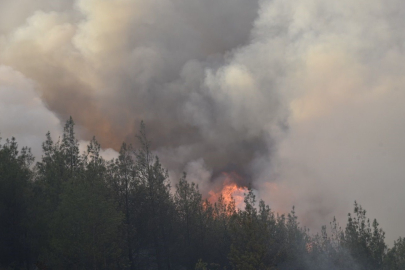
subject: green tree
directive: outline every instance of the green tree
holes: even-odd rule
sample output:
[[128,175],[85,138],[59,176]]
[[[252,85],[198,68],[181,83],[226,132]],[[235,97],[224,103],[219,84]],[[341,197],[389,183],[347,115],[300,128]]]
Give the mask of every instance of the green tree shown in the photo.
[[100,146],[94,138],[89,145],[86,153],[81,160],[84,164],[83,169],[77,176],[64,183],[60,204],[54,215],[50,228],[52,233],[51,244],[53,259],[52,265],[58,269],[115,269],[116,265],[119,260],[120,252],[118,241],[119,237],[119,230],[123,217],[121,213],[117,211],[116,206],[105,181],[106,167],[105,162],[99,154]]
[[50,242],[51,244],[50,225],[52,224],[55,214],[61,202],[61,195],[64,191],[67,182],[72,182],[74,178],[77,178],[83,170],[82,165],[82,158],[79,154],[78,142],[75,136],[73,119],[70,117],[64,126],[63,137],[54,142],[49,131],[46,135],[46,139],[42,146],[43,152],[41,161],[37,162],[35,169],[35,180],[34,182],[32,203],[35,216],[32,225],[36,227],[36,234],[35,249],[39,251],[38,259],[41,263],[47,265],[51,250]]
[[263,261],[266,251],[266,247],[262,237],[262,231],[260,230],[259,219],[256,207],[255,208],[256,198],[251,188],[245,196],[244,203],[245,201],[245,210],[240,212],[236,215],[232,224],[232,243],[229,255],[229,259],[233,269],[240,270],[245,270],[266,269]]
[[344,237],[342,240],[342,245],[349,250],[350,254],[363,269],[382,269],[384,256],[387,248],[384,240],[386,235],[382,229],[378,228],[379,224],[375,219],[372,224],[366,216],[366,211],[359,205],[355,201],[354,208],[354,217],[350,213],[348,216],[348,222],[345,231]]
[[176,208],[176,214],[178,217],[179,227],[178,225],[180,245],[183,247],[179,251],[179,256],[189,268],[193,267],[202,252],[201,248],[204,246],[203,241],[203,236],[204,224],[202,224],[203,220],[203,211],[202,196],[198,189],[198,185],[187,182],[185,173],[176,186],[176,191],[174,197],[174,201]]
[[399,238],[399,239],[395,241],[394,246],[388,250],[386,257],[384,259],[384,270],[398,270],[405,269],[405,238]]
[[137,265],[135,261],[134,254],[138,253],[141,244],[137,235],[138,231],[136,224],[139,220],[140,200],[142,200],[142,194],[138,193],[141,190],[137,176],[134,152],[132,145],[128,145],[123,143],[119,152],[119,157],[112,162],[111,163],[108,168],[108,183],[112,192],[113,192],[119,208],[125,215],[123,230],[123,236],[125,240],[124,249],[131,269],[135,269]]
[[170,183],[167,170],[163,168],[158,158],[153,156],[151,152],[150,143],[147,138],[146,133],[146,127],[142,121],[139,134],[137,137],[142,147],[137,152],[137,175],[140,182],[141,186],[145,187],[145,199],[144,203],[148,213],[147,217],[147,234],[151,237],[155,253],[157,266],[159,270],[172,268],[171,255],[173,251],[170,245],[175,239],[171,239],[173,229],[172,224],[173,224],[174,208],[173,198],[170,192]]
[[24,265],[28,270],[32,261],[31,254],[32,248],[30,242],[31,235],[29,215],[29,204],[30,180],[32,176],[30,166],[34,159],[29,149],[25,147],[19,151],[15,137],[10,140],[7,139],[5,144],[0,146],[0,267],[22,268]]

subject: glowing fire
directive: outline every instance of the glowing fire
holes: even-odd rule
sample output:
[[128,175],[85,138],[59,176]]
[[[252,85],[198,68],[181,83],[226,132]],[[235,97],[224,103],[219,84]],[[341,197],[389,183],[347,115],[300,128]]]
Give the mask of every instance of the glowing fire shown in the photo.
[[229,205],[234,199],[236,208],[244,208],[244,194],[248,192],[248,188],[238,186],[234,181],[234,179],[238,179],[242,178],[237,174],[234,172],[228,173],[223,172],[221,177],[223,177],[223,181],[222,186],[218,187],[214,190],[209,191],[209,195],[208,200],[212,203],[217,202],[219,197],[222,195],[225,203]]

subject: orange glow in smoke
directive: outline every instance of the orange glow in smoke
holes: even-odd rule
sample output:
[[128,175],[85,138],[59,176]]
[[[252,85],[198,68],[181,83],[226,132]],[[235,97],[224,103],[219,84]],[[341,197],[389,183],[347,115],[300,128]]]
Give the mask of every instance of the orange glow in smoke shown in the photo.
[[235,202],[235,206],[238,208],[244,208],[244,194],[248,192],[248,188],[238,186],[234,181],[241,178],[236,172],[228,173],[222,172],[222,176],[224,179],[222,185],[214,190],[209,191],[208,200],[212,203],[217,202],[222,193],[224,201],[227,205],[232,202],[232,198]]

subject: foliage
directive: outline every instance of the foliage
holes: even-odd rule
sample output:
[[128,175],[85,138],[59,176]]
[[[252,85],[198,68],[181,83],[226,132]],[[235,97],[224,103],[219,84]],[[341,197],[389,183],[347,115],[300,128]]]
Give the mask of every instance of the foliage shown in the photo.
[[30,188],[32,173],[30,170],[30,166],[33,161],[33,158],[28,148],[23,148],[18,152],[18,145],[14,137],[10,140],[6,140],[6,144],[0,146],[0,265],[7,265],[16,268],[22,267],[30,259],[29,256],[31,252],[31,245],[29,237],[31,227],[28,219],[29,213],[29,200],[30,196],[29,192]]
[[44,139],[42,158],[33,166],[33,157],[27,147],[19,151],[17,141],[13,138],[0,145],[0,269],[180,269],[218,270],[223,269],[248,270],[302,270],[344,270],[391,270],[405,269],[405,239],[400,237],[390,249],[385,243],[385,234],[376,220],[370,221],[366,216],[366,211],[355,201],[353,214],[349,214],[347,225],[343,230],[334,218],[329,229],[324,225],[320,234],[312,235],[299,224],[294,208],[286,215],[275,214],[264,201],[257,202],[254,190],[250,188],[245,196],[245,209],[237,209],[233,199],[227,204],[222,196],[213,204],[203,198],[197,185],[188,181],[185,174],[172,186],[167,172],[152,151],[151,144],[147,137],[145,124],[141,123],[138,139],[140,147],[136,149],[130,144],[123,143],[118,158],[106,162],[100,155],[101,146],[95,138],[91,140],[85,153],[80,154],[75,132],[73,118],[68,118],[62,137],[54,142],[49,131]]

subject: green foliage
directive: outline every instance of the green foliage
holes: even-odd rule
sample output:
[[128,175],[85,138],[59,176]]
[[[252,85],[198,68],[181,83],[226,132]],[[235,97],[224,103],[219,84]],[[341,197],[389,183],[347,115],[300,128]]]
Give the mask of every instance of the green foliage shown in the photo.
[[7,139],[5,144],[0,146],[0,268],[3,266],[12,266],[16,268],[29,264],[29,255],[31,250],[30,239],[31,227],[28,219],[29,215],[29,199],[30,181],[32,174],[30,170],[30,166],[33,161],[33,158],[28,148],[23,148],[19,152],[17,141],[13,138],[10,140]]
[[379,225],[375,219],[372,223],[366,216],[366,211],[359,205],[355,201],[354,210],[354,217],[350,213],[348,216],[348,223],[342,241],[343,246],[347,248],[352,256],[358,264],[364,265],[364,269],[380,269],[383,265],[383,261],[387,246],[384,241],[385,237],[385,233],[378,227]]
[[65,186],[64,191],[61,195],[61,202],[59,207],[55,214],[51,227],[52,236],[51,245],[53,260],[52,264],[58,269],[113,269],[120,253],[119,247],[117,242],[119,235],[119,229],[123,216],[116,209],[113,203],[108,198],[108,194],[103,182],[87,182],[88,178],[83,181],[79,181],[75,183],[68,182]]
[[197,263],[195,267],[195,270],[207,270],[207,266],[208,264],[204,262],[200,259],[199,260]]
[[229,258],[233,269],[243,270],[242,269],[250,270],[259,269],[266,269],[263,260],[266,251],[265,248],[265,243],[262,241],[264,232],[260,226],[257,210],[255,206],[256,199],[251,188],[248,193],[245,197],[245,211],[242,211],[235,215],[231,227],[232,243]]
[[324,225],[320,234],[312,235],[299,224],[294,208],[286,215],[275,214],[263,200],[257,203],[254,191],[250,187],[245,197],[245,209],[237,209],[234,200],[226,203],[222,194],[214,204],[204,199],[196,184],[188,182],[185,173],[172,189],[168,173],[153,153],[150,142],[147,138],[145,123],[141,123],[138,139],[140,147],[136,149],[123,142],[118,158],[106,162],[100,155],[101,146],[94,137],[90,142],[85,153],[80,154],[75,132],[73,118],[68,118],[61,138],[54,142],[49,131],[43,144],[43,154],[41,160],[32,168],[33,158],[28,148],[19,149],[14,137],[0,147],[0,269],[156,269],[160,270],[179,269],[217,270],[221,269],[296,270],[391,270],[405,269],[405,238],[399,238],[389,250],[385,243],[385,235],[376,220],[371,222],[366,216],[366,211],[355,202],[353,214],[349,214],[347,225],[343,230],[334,218],[329,229]]
[[396,242],[395,240],[394,246],[390,249],[388,251],[384,259],[384,269],[395,270],[405,269],[405,238],[400,237]]
[[[186,182],[186,176],[185,173],[176,186],[176,191],[174,195],[174,202],[178,220],[177,219],[178,227],[177,225],[178,232],[185,232],[180,234],[181,237],[178,240],[178,244],[187,248],[181,250],[180,258],[186,258],[184,262],[189,268],[193,266],[198,258],[197,255],[201,254],[201,250],[204,233],[204,228],[200,226],[204,218],[203,213],[202,195],[200,193],[197,184]],[[201,244],[197,245],[197,243]]]
[[194,268],[196,270],[219,270],[223,269],[226,270],[226,267],[222,268],[221,267],[219,264],[211,263],[210,264],[203,262],[200,258]]
[[120,253],[118,242],[120,225],[122,224],[123,214],[117,211],[114,201],[110,198],[108,189],[105,180],[105,163],[99,154],[100,147],[94,137],[88,147],[87,153],[81,158],[76,161],[85,164],[80,173],[63,184],[63,191],[60,196],[60,204],[54,215],[50,228],[52,233],[51,242],[52,258],[53,256],[52,265],[58,269],[87,269],[91,268],[96,269],[114,269],[119,257]]

